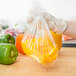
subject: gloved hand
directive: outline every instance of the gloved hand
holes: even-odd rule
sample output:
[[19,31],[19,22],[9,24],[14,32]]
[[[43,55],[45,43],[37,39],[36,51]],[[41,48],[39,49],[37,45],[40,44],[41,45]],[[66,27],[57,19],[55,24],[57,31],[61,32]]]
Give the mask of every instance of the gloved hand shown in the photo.
[[[67,27],[67,22],[65,20],[61,19],[57,19],[57,18],[53,16],[48,13],[44,12],[41,13],[47,24],[49,28],[55,32],[60,33],[58,34],[62,34],[65,30]],[[29,19],[28,17],[28,22],[31,23],[32,23],[33,19],[34,21],[34,17],[35,17],[40,13],[35,12],[37,11],[32,11],[30,14]]]
[[50,29],[53,30],[53,31],[58,33],[61,34],[64,32],[67,27],[67,21],[66,21],[62,19],[58,19],[51,15],[45,12],[44,13],[44,18],[46,21]]

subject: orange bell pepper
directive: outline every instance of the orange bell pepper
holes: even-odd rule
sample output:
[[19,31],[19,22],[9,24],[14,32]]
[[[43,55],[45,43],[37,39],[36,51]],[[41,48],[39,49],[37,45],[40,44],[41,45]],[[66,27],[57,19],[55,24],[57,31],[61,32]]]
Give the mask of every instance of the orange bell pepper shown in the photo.
[[25,54],[22,48],[21,42],[23,38],[24,34],[19,34],[16,39],[16,47],[18,51],[22,54]]

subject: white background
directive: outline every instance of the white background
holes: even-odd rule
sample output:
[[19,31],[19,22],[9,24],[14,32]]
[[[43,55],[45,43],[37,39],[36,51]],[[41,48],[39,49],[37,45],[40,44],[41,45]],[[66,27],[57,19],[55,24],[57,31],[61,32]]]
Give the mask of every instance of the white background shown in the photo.
[[[33,0],[0,0],[0,19],[8,19],[6,20],[11,19],[25,19],[27,15],[29,8],[30,10],[31,4]],[[50,13],[59,18],[68,19],[70,19],[74,16],[76,16],[76,0],[40,0],[40,3],[42,6],[43,7]]]

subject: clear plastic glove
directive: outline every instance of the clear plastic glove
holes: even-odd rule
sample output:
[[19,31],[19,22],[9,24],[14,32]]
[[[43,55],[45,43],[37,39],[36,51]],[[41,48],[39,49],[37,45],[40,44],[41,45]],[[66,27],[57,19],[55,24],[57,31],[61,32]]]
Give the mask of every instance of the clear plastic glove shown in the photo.
[[[67,26],[67,22],[66,21],[62,19],[58,19],[48,13],[43,11],[43,13],[41,10],[41,16],[43,16],[46,21],[46,23],[47,23],[49,28],[55,32],[60,33],[58,34],[62,34],[65,30]],[[30,15],[27,20],[28,20],[29,23],[32,23],[34,19],[34,15],[36,18],[37,13],[35,9],[34,11],[32,11],[31,10]],[[37,9],[37,11],[38,11],[38,10]]]
[[45,12],[44,14],[44,18],[46,21],[50,29],[54,30],[53,31],[58,33],[61,34],[64,32],[67,26],[67,22],[66,21],[62,19],[58,19],[51,15]]

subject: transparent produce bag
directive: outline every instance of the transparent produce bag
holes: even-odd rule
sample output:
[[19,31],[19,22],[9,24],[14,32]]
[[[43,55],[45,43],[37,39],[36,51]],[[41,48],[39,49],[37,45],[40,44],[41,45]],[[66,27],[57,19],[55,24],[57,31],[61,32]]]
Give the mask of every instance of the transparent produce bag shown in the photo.
[[28,28],[28,33],[25,32],[25,34],[22,40],[22,47],[25,54],[31,57],[41,64],[51,63],[56,59],[58,55],[58,51],[59,49],[57,45],[56,41],[53,37],[52,32],[50,32],[50,30],[46,22],[46,21],[43,16],[43,11],[42,10],[38,8],[39,9],[35,9],[34,11],[34,15],[33,13],[34,18],[30,21],[29,20],[29,24],[31,28],[29,30]]

